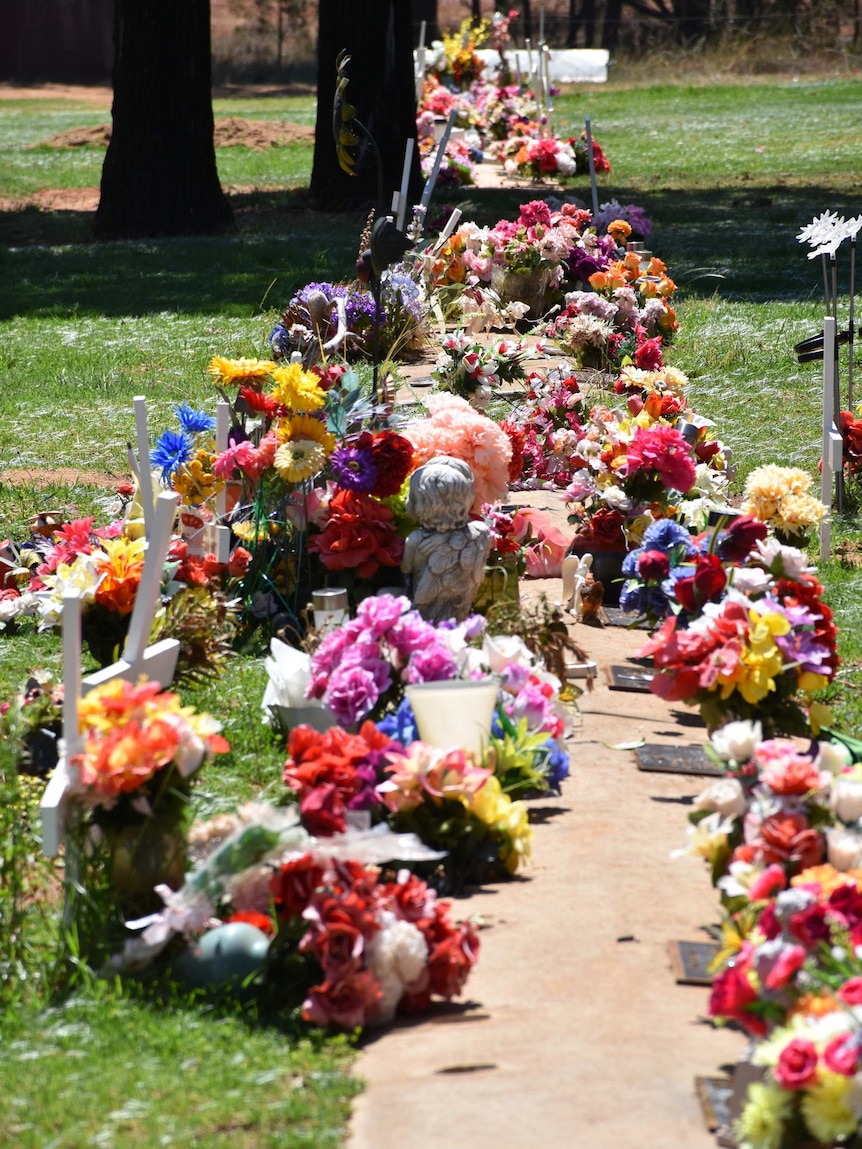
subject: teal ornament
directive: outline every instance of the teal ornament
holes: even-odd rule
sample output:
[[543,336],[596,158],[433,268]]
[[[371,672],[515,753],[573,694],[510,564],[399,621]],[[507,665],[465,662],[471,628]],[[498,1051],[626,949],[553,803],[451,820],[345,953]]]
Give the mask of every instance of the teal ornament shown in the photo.
[[259,971],[265,960],[269,946],[269,939],[265,933],[253,925],[243,922],[232,922],[217,927],[209,931],[179,955],[174,964],[173,971],[176,978],[191,988],[213,990],[240,989],[248,979]]

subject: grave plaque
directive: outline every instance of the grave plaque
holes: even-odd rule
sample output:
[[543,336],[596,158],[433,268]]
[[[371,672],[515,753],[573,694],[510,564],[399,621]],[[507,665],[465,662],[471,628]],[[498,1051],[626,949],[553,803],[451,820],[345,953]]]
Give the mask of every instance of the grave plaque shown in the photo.
[[651,682],[654,676],[654,671],[634,666],[620,665],[612,665],[607,670],[609,689],[614,690],[641,692],[649,692]]
[[637,769],[647,772],[670,773],[703,777],[723,777],[727,772],[709,760],[700,745],[675,746],[660,743],[656,744],[645,744],[636,750]]
[[708,942],[674,941],[669,943],[669,950],[674,977],[677,983],[702,986],[711,986],[715,976],[709,972],[709,967],[719,949],[714,943]]

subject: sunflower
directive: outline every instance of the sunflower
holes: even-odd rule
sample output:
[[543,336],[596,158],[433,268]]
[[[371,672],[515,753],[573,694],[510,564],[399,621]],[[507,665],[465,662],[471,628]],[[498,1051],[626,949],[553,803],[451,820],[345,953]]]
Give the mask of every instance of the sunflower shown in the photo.
[[294,363],[287,366],[278,367],[271,373],[276,385],[272,394],[279,403],[296,411],[303,412],[319,410],[324,405],[325,395],[319,384],[318,377],[310,372],[304,371],[300,364]]
[[290,441],[311,440],[320,444],[326,457],[332,453],[336,445],[336,439],[327,429],[326,424],[321,420],[309,415],[297,415],[279,421],[277,434],[280,444]]
[[313,476],[323,468],[327,457],[320,443],[309,439],[300,439],[286,442],[279,447],[275,455],[274,466],[279,475],[288,482],[300,482]]
[[276,366],[274,362],[270,360],[251,359],[241,358],[236,360],[228,359],[220,356],[216,356],[211,359],[208,370],[216,382],[228,384],[240,384],[251,381],[260,381],[266,378],[274,371]]

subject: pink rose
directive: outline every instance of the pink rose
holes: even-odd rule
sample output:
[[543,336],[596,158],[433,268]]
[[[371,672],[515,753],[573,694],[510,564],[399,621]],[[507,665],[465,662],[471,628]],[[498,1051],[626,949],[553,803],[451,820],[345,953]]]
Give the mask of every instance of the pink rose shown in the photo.
[[856,1039],[852,1034],[848,1033],[837,1036],[828,1043],[823,1052],[823,1059],[825,1067],[832,1072],[848,1077],[854,1076],[857,1071],[859,1060],[859,1052]]
[[781,1052],[773,1072],[775,1079],[781,1087],[790,1091],[795,1091],[806,1088],[816,1080],[818,1061],[817,1049],[812,1042],[801,1038],[795,1038],[788,1043]]

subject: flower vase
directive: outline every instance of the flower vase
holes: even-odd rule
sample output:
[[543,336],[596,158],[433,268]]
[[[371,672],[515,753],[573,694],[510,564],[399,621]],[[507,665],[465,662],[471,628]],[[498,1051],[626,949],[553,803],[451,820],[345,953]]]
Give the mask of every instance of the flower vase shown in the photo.
[[536,319],[541,317],[545,309],[545,298],[548,288],[550,269],[545,267],[522,271],[516,271],[502,265],[494,264],[491,271],[491,286],[504,305],[511,302],[520,302],[528,305],[527,318]]
[[111,810],[94,814],[93,821],[101,837],[106,876],[115,908],[126,921],[160,910],[164,904],[154,888],[161,884],[177,890],[183,884],[186,860],[186,831],[189,807],[187,794],[180,790],[181,780],[176,778],[177,787],[162,791],[160,800],[149,815],[134,808],[128,798],[124,798]]
[[484,614],[497,603],[502,602],[520,603],[519,580],[516,555],[503,558],[499,563],[486,566],[484,577],[478,589],[472,608],[475,613]]
[[82,612],[81,621],[82,641],[100,667],[106,667],[117,661],[125,644],[132,612],[121,614],[106,608],[100,604],[94,604]]

